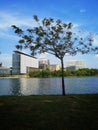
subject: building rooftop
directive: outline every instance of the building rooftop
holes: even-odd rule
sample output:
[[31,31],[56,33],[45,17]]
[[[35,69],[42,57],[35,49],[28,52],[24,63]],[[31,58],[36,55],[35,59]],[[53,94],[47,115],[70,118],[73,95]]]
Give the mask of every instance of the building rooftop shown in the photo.
[[13,51],[13,52],[24,55],[30,57],[37,59],[38,58],[31,56],[33,55],[28,55],[28,54],[15,50],[17,51]]

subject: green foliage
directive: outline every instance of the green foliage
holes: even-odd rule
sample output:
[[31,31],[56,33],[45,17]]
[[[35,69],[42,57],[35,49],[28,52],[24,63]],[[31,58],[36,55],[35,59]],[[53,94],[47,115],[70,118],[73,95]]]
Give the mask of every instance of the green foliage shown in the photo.
[[49,69],[45,69],[47,70],[42,70],[41,75],[42,73],[42,77],[50,77],[51,74]]
[[71,23],[66,23],[62,21],[59,19],[56,20],[52,18],[47,18],[39,19],[37,15],[34,15],[33,18],[34,21],[36,26],[32,26],[31,28],[27,28],[26,30],[22,30],[22,29],[14,25],[12,25],[12,29],[13,28],[15,33],[19,35],[20,38],[19,43],[16,47],[18,48],[16,49],[28,48],[31,50],[32,54],[33,55],[39,53],[46,52],[54,55],[61,60],[63,59],[66,53],[71,55],[75,55],[78,53],[86,54],[91,52],[96,53],[98,52],[98,47],[94,46],[93,45],[93,38],[91,34],[87,34],[85,37],[85,38],[80,36],[82,35],[80,33],[77,37],[77,34],[75,34],[72,28],[73,28],[73,24],[70,22]]
[[85,69],[80,69],[76,71],[76,76],[93,76],[98,75],[98,70],[97,69],[93,69],[83,68]]
[[66,76],[97,76],[98,74],[98,69],[94,69],[84,68],[83,69],[75,70],[76,71],[68,70],[65,72]]
[[51,74],[52,77],[61,77],[62,75],[62,74],[61,70],[55,71],[57,70],[51,72]]
[[72,71],[70,70],[66,70],[64,74],[64,76],[71,76],[72,75]]
[[[98,69],[94,69],[84,68],[83,69],[75,70],[68,70],[64,71],[64,75],[65,77],[68,76],[98,76]],[[61,70],[55,71],[51,71],[48,69],[46,70],[42,70],[31,72],[29,72],[29,76],[32,77],[61,77],[62,75],[62,71]]]
[[76,71],[76,75],[79,76],[90,76],[90,70],[88,69],[78,69],[80,70]]
[[0,74],[0,77],[6,77],[10,76],[10,74]]
[[32,72],[33,71],[29,72],[29,76],[32,77],[41,77],[41,71],[34,71]]
[[32,77],[44,77],[42,78],[46,77],[50,77],[51,75],[50,70],[46,69],[47,70],[41,70],[30,72],[29,71],[29,76]]

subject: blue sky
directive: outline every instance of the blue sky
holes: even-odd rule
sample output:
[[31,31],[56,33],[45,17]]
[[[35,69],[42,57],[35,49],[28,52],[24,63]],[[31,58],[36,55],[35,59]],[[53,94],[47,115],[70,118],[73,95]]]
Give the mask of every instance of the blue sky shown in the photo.
[[[98,0],[0,0],[0,53],[1,51],[0,58],[0,62],[3,62],[3,65],[7,66],[11,66],[12,62],[12,54],[15,49],[16,49],[15,46],[18,42],[18,38],[14,33],[11,27],[12,24],[16,25],[20,27],[28,27],[32,25],[32,16],[36,14],[37,15],[41,18],[48,17],[46,18],[51,17],[55,19],[60,19],[65,22],[72,22],[74,25],[75,30],[81,30],[85,32],[86,33],[90,32],[94,33],[98,33]],[[81,59],[85,60],[87,67],[92,68],[98,68],[98,55],[94,55],[90,54],[88,55],[78,55],[73,57],[69,56],[66,56],[64,59],[65,65],[67,60],[75,59],[76,60]],[[52,56],[47,54],[46,57],[47,57],[51,60],[50,62],[54,64],[55,63],[59,63],[59,60]],[[98,46],[98,34],[96,34],[94,38],[94,44]],[[22,50],[25,51],[26,53],[26,50]]]

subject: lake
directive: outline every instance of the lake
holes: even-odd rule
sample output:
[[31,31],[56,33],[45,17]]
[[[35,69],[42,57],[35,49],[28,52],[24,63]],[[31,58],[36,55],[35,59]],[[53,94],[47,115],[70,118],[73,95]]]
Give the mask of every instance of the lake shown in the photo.
[[[51,95],[62,94],[61,79],[62,78],[0,78],[0,95],[19,95],[17,96],[24,95]],[[75,78],[65,78],[65,88],[66,94],[93,94],[98,93],[98,77],[83,77],[77,78],[77,77]]]

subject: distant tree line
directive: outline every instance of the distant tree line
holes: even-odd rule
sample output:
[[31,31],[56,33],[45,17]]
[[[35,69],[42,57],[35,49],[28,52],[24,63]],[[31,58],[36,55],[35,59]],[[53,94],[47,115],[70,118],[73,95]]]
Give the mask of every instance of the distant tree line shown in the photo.
[[0,72],[0,77],[9,77],[11,75],[9,74],[5,74],[7,73],[1,74]]
[[[75,70],[68,70],[64,71],[64,77],[69,76],[98,76],[98,69],[94,69],[84,68],[83,69]],[[55,71],[51,71],[48,69],[44,70],[38,70],[33,72],[29,72],[29,76],[32,77],[61,77],[62,75],[62,71],[61,70]]]

